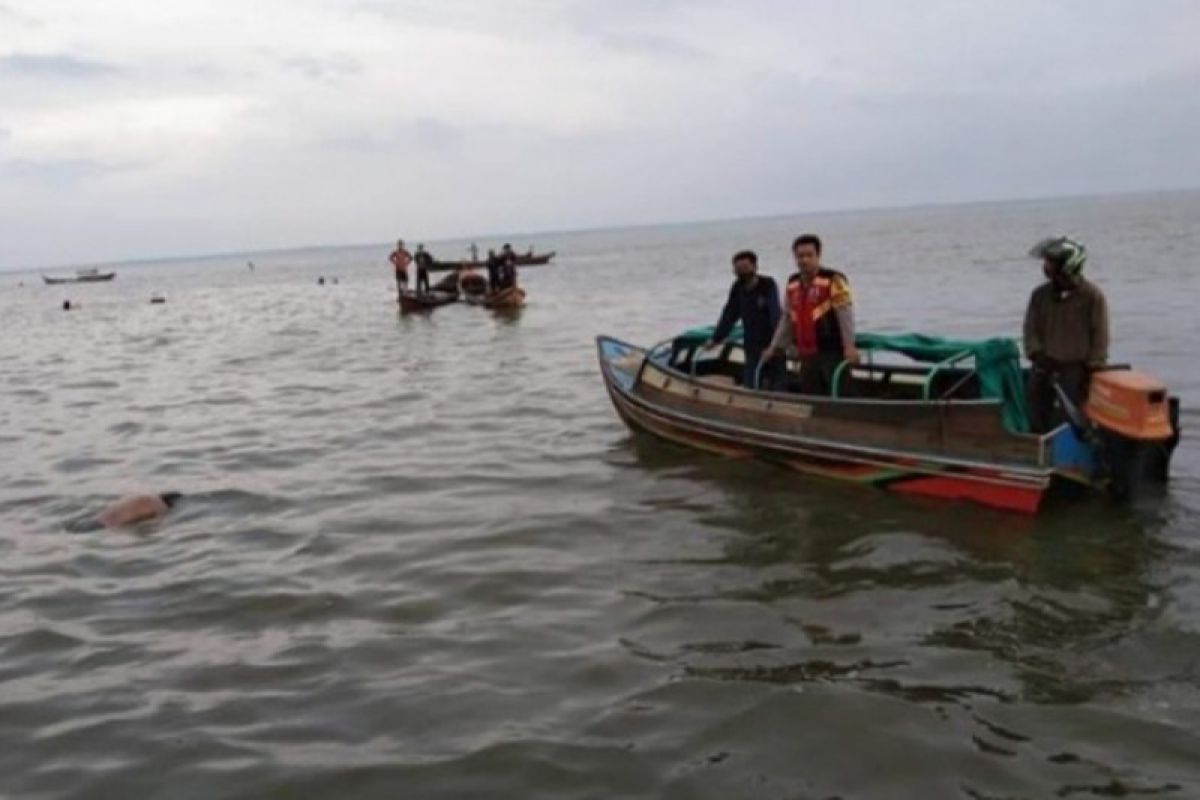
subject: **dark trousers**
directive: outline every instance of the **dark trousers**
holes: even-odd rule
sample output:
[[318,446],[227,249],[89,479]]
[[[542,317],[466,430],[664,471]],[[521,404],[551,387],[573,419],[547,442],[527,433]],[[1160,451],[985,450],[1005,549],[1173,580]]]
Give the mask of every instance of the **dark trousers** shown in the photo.
[[812,356],[802,357],[800,361],[800,384],[799,393],[809,395],[828,396],[832,394],[834,373],[845,358],[841,353],[820,352]]
[[406,271],[396,271],[395,276],[398,290],[406,290],[408,285],[408,276]]
[[1091,374],[1084,363],[1055,364],[1042,367],[1035,366],[1030,371],[1027,389],[1031,428],[1034,433],[1046,433],[1067,420],[1058,402],[1054,384],[1058,384],[1074,405],[1081,408],[1086,399]]
[[430,283],[428,270],[424,268],[418,268],[417,273],[417,289],[418,293],[430,291]]
[[[742,384],[744,388],[777,391],[784,391],[786,387],[785,380],[785,360],[781,357],[777,357],[763,366],[760,372],[758,368],[764,348],[754,350],[746,349],[744,353],[745,361],[743,371]],[[754,385],[757,376],[758,386]]]

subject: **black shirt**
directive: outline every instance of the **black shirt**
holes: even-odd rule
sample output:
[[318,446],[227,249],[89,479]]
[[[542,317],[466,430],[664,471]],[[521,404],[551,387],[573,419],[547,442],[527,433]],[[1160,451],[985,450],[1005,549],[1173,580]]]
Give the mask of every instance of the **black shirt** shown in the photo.
[[751,353],[761,353],[769,345],[780,317],[779,291],[776,283],[770,276],[758,275],[753,285],[747,287],[740,278],[734,281],[729,293],[728,298],[713,336],[714,342],[720,342],[728,337],[735,323],[740,319],[743,325],[745,349]]

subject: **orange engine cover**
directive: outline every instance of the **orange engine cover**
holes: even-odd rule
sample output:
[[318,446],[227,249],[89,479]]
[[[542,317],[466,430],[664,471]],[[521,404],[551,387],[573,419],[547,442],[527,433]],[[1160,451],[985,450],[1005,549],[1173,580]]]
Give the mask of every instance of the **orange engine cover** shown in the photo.
[[1099,426],[1134,440],[1157,441],[1170,439],[1173,434],[1168,411],[1168,393],[1164,384],[1156,378],[1139,372],[1126,370],[1099,371],[1092,376],[1085,412],[1090,419]]

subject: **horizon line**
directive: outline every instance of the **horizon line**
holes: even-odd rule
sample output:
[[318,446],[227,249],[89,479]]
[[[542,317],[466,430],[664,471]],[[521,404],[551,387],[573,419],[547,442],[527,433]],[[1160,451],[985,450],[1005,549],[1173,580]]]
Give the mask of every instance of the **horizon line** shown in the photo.
[[[952,201],[940,201],[839,207],[835,208],[682,220],[666,220],[561,228],[548,230],[451,236],[426,240],[434,244],[473,239],[567,235],[613,231],[676,227],[722,223],[773,220],[796,216],[941,208],[980,205],[993,205],[1062,200],[1077,200],[1191,193],[1200,191],[1200,186],[1127,190],[1092,193],[1076,193]],[[84,263],[63,263],[47,266],[7,268],[0,267],[0,273],[8,274],[94,267],[131,266],[178,261],[207,261],[243,257],[266,256],[302,252],[374,247],[387,240],[365,242],[301,245],[166,256],[141,256]]]

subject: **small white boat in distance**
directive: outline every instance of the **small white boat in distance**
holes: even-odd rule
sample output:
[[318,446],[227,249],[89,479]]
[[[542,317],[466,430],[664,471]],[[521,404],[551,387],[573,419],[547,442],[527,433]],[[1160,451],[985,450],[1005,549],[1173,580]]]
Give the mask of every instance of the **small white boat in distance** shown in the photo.
[[101,282],[111,281],[115,276],[116,272],[101,272],[95,268],[86,268],[77,270],[75,276],[65,277],[54,277],[42,275],[43,282],[48,285],[78,283]]

